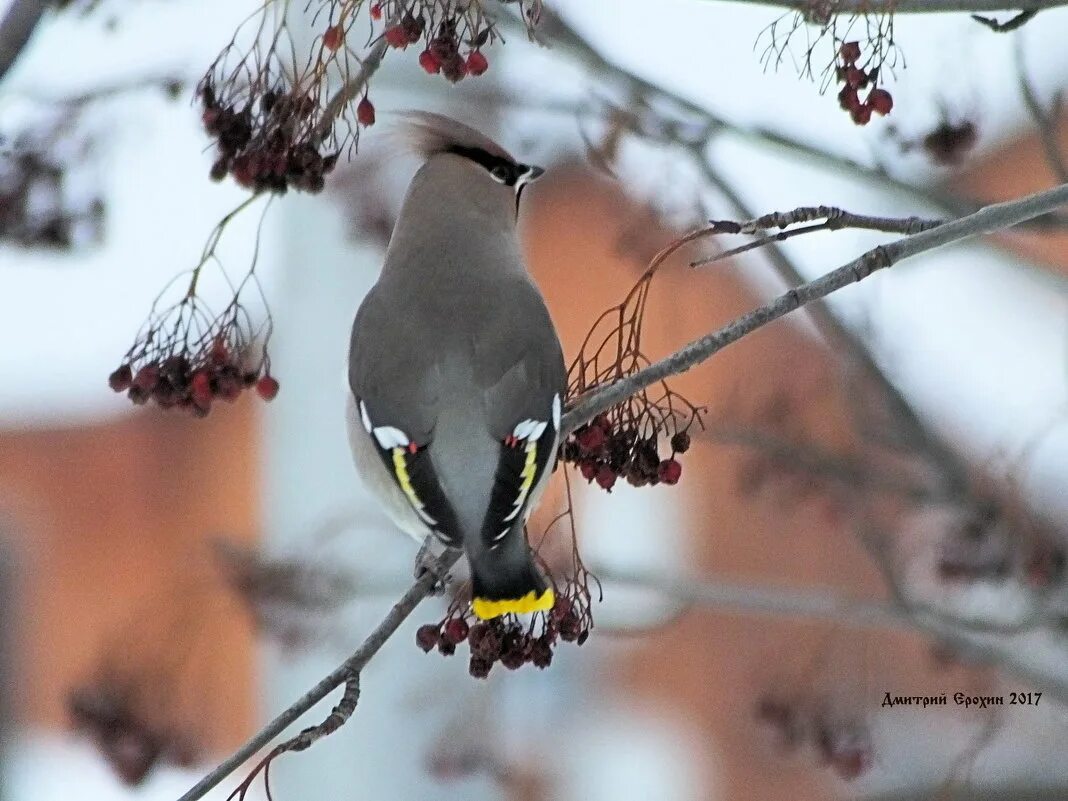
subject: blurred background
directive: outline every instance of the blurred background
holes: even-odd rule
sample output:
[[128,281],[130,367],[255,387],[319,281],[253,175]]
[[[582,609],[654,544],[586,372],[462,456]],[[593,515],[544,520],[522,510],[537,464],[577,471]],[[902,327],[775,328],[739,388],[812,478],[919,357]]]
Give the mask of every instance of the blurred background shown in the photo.
[[[49,7],[0,84],[0,692],[6,736],[0,788],[4,801],[173,799],[348,655],[410,584],[415,545],[392,527],[363,491],[350,460],[343,419],[348,330],[358,304],[375,279],[404,188],[418,165],[399,148],[393,111],[431,108],[469,121],[548,174],[525,192],[520,233],[571,359],[599,314],[622,299],[660,248],[707,219],[737,219],[821,204],[879,216],[942,218],[1067,181],[1052,153],[1068,141],[1056,123],[1068,74],[1068,13],[1055,9],[1004,35],[960,15],[894,19],[893,113],[859,127],[837,106],[835,79],[798,77],[811,29],[802,28],[776,71],[760,56],[792,17],[781,9],[701,0],[600,0],[547,6],[536,43],[501,9],[505,45],[489,48],[490,70],[454,86],[419,69],[415,51],[390,53],[368,89],[378,117],[318,196],[291,193],[237,215],[222,236],[200,297],[223,306],[253,259],[266,301],[249,314],[273,321],[270,370],[282,384],[277,399],[218,404],[205,419],[133,405],[106,386],[167,282],[196,265],[212,228],[249,195],[231,181],[209,181],[213,153],[192,94],[204,71],[256,4],[104,0]],[[1068,227],[1061,218],[922,256],[839,293],[813,318],[796,313],[729,348],[671,385],[705,411],[676,486],[598,488],[571,472],[575,524],[584,561],[604,584],[588,643],[561,647],[548,670],[495,668],[484,682],[468,676],[466,656],[419,652],[414,629],[444,616],[446,601],[428,600],[364,671],[358,713],[341,731],[272,768],[274,798],[509,799],[1064,798],[1068,658],[1064,569],[1068,448]],[[702,240],[672,256],[652,282],[642,349],[654,361],[801,280],[818,276],[891,237],[846,230],[815,233],[694,269],[688,262],[745,240]],[[568,505],[562,469],[530,528],[540,533]],[[291,11],[294,42],[311,42],[324,26],[317,3]],[[1039,704],[958,707],[953,693],[974,697],[1043,692]],[[885,705],[885,697],[946,695],[947,706]],[[207,796],[224,800],[246,773],[240,771]],[[12,19],[18,0],[0,0],[0,19]]]

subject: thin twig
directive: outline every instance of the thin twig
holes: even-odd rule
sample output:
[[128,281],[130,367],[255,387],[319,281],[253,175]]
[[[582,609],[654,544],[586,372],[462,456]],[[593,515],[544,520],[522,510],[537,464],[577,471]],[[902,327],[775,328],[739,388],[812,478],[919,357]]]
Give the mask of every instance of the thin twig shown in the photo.
[[[835,0],[830,6],[834,14],[846,16],[858,15],[943,13],[960,12],[1037,11],[1063,6],[1063,0],[968,0]],[[733,0],[731,1],[792,9],[804,14],[813,14],[814,10],[823,5],[809,0]]]
[[429,571],[416,581],[352,655],[298,700],[268,724],[234,753],[178,799],[178,801],[197,801],[285,730],[290,725],[352,676],[359,673],[416,607],[431,591],[438,580],[435,575],[445,575],[461,554],[458,550],[448,550],[435,561],[435,571]]
[[1008,227],[1068,204],[1068,183],[1012,201],[987,206],[974,213],[932,229],[879,246],[817,279],[793,288],[766,304],[737,318],[725,326],[690,343],[670,356],[616,382],[591,392],[579,399],[563,418],[560,429],[566,434],[639,391],[671,376],[685,372],[741,338],[797,309],[906,259],[933,249]]
[[346,82],[331,98],[323,110],[316,127],[318,137],[325,139],[336,120],[344,113],[347,105],[363,92],[369,80],[379,68],[386,52],[389,48],[387,41],[383,35],[371,48],[364,58],[356,75]]
[[1061,103],[1061,95],[1059,91],[1055,94],[1048,110],[1043,107],[1029,79],[1024,61],[1023,39],[1015,38],[1015,60],[1021,94],[1038,130],[1049,166],[1057,180],[1061,182],[1068,182],[1068,170],[1060,148],[1057,129]]
[[[836,207],[817,206],[813,207],[800,207],[789,212],[775,212],[740,224],[738,233],[753,234],[775,228],[785,229],[804,223],[813,223],[772,234],[768,234],[744,245],[692,261],[690,267],[696,267],[722,260],[738,254],[774,243],[785,241],[796,236],[819,231],[835,231],[845,229],[858,229],[910,235],[936,227],[946,221],[939,219],[926,219],[917,217],[895,218],[855,214]],[[712,221],[709,225],[722,229],[723,221]]]

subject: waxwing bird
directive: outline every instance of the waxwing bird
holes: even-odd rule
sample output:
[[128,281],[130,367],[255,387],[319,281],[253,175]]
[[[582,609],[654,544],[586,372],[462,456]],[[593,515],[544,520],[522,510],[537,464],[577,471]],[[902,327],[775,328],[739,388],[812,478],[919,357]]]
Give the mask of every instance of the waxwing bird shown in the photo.
[[481,618],[551,609],[554,593],[535,563],[525,536],[525,523],[555,464],[567,375],[559,339],[543,299],[525,267],[516,230],[522,188],[544,171],[518,161],[499,145],[463,123],[435,114],[412,114],[411,133],[415,151],[425,160],[410,184],[389,244],[381,275],[357,311],[350,347],[348,425],[357,470],[398,526],[422,542],[429,536],[465,551],[471,568],[474,612]]

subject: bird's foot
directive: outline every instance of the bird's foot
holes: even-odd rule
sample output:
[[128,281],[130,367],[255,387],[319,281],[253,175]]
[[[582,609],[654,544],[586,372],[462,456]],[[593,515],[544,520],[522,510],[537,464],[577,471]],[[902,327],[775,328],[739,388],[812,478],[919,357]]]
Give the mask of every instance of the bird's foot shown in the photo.
[[452,580],[452,576],[446,571],[442,571],[437,563],[438,555],[434,553],[432,536],[428,536],[417,553],[414,566],[414,577],[420,581],[428,572],[434,576],[435,582],[430,592],[431,595],[439,596],[444,594],[446,587]]

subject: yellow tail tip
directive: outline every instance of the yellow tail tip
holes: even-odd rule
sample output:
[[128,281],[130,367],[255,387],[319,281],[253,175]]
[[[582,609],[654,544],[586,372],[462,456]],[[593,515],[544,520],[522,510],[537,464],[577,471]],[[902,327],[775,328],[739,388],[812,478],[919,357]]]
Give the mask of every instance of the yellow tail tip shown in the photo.
[[483,598],[474,598],[472,605],[473,610],[476,616],[483,620],[489,620],[509,613],[520,614],[549,610],[554,606],[555,596],[552,588],[548,588],[539,595],[534,590],[517,599],[504,599],[494,600]]

